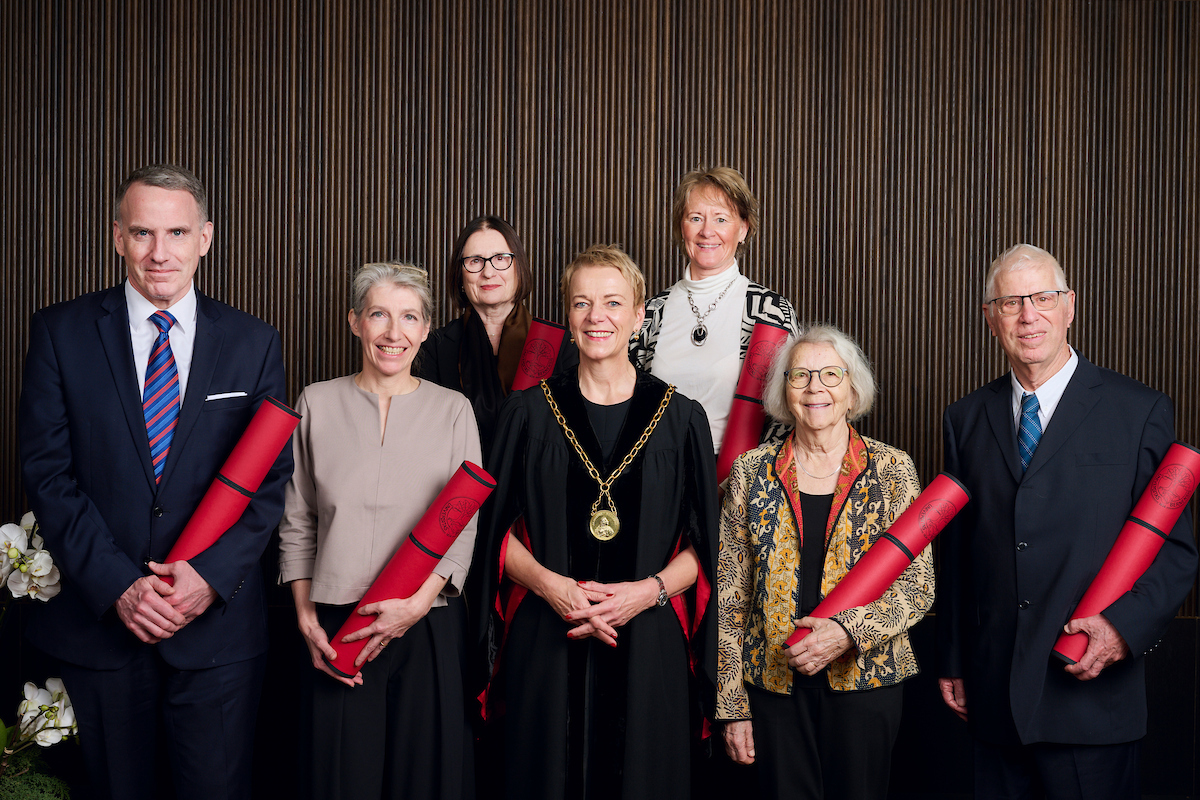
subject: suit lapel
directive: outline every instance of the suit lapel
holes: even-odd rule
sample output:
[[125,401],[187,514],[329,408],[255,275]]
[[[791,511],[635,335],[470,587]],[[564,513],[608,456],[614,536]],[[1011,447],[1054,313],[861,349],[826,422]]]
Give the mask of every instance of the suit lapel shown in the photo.
[[1079,362],[1040,441],[1025,475],[1032,475],[1042,468],[1071,437],[1099,400],[1099,395],[1092,389],[1103,382],[1099,370],[1080,355]]
[[197,291],[196,333],[186,392],[164,469],[161,483],[165,485],[170,478],[174,468],[178,462],[187,440],[198,420],[209,391],[222,348],[224,332],[217,322],[219,313],[208,298]]
[[992,430],[1004,459],[1015,482],[1019,483],[1022,479],[1022,471],[1018,451],[1011,397],[1011,380],[1007,372],[1003,377],[992,382],[988,387],[993,392],[986,400],[986,412]]
[[155,481],[141,400],[137,393],[138,379],[134,363],[129,327],[128,309],[125,302],[123,285],[110,290],[101,305],[108,313],[96,321],[98,335],[110,367],[109,372],[115,384],[115,390],[149,484],[153,489]]

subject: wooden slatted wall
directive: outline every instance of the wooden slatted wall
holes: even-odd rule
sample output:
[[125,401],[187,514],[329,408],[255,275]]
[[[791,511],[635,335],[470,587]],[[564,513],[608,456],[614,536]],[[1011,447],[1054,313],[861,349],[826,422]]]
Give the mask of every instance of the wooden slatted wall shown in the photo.
[[1002,355],[987,335],[978,309],[983,271],[996,252],[1022,239],[1058,253],[1079,296],[1073,341],[1085,355],[1172,395],[1180,438],[1200,444],[1198,133],[1200,106],[1200,8],[1190,3],[939,0],[476,1],[28,0],[0,3],[2,205],[0,211],[0,519],[21,513],[15,418],[29,316],[37,307],[116,283],[123,273],[109,243],[110,195],[124,174],[144,163],[169,160],[192,166],[212,191],[217,240],[198,277],[202,290],[268,320],[282,331],[292,397],[307,383],[356,370],[356,350],[345,323],[347,272],[361,261],[400,256],[425,266],[443,286],[447,251],[459,227],[476,213],[500,213],[520,230],[537,269],[533,313],[557,318],[556,275],[570,255],[597,240],[622,242],[643,267],[655,292],[675,281],[683,263],[666,230],[671,192],[680,175],[699,164],[728,163],[742,170],[763,204],[763,227],[743,266],[754,279],[786,293],[807,319],[834,322],[858,337],[877,369],[882,396],[863,430],[912,452],[925,481],[940,468],[940,414],[946,404],[1003,371]]

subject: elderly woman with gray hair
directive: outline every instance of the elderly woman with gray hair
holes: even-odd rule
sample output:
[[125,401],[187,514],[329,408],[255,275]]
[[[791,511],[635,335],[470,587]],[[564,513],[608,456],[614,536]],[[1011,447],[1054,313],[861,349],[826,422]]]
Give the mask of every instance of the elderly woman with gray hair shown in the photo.
[[[934,603],[934,571],[928,547],[877,601],[820,619],[808,615],[920,493],[918,477],[910,456],[896,448],[860,435],[850,424],[871,410],[876,386],[866,358],[851,338],[832,326],[817,325],[789,341],[776,358],[763,397],[769,416],[795,428],[782,442],[766,444],[739,457],[733,466],[720,520],[717,719],[724,723],[725,748],[734,762],[759,764],[760,787],[769,798],[886,798],[891,750],[900,723],[903,681],[919,672],[907,632]],[[790,649],[783,644],[798,625],[813,631]]]
[[432,303],[425,271],[407,264],[365,264],[354,277],[348,323],[362,350],[362,370],[356,374],[307,386],[296,405],[303,416],[292,443],[298,466],[287,490],[280,532],[280,580],[291,584],[299,626],[311,658],[302,702],[306,728],[302,736],[303,790],[311,797],[473,798],[474,792],[471,740],[461,688],[466,612],[460,596],[477,530],[473,519],[413,596],[367,604],[358,613],[375,616],[370,625],[342,641],[369,639],[355,665],[361,672],[349,679],[332,672],[323,660],[338,655],[329,641],[463,460],[482,460],[475,416],[464,395],[411,375],[413,360],[430,331]]

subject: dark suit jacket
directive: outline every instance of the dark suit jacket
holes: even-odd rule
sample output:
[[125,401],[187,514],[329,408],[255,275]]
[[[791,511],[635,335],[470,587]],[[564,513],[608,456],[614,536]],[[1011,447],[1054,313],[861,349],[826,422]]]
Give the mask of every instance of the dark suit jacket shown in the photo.
[[[34,315],[19,410],[20,449],[25,488],[50,553],[63,574],[61,593],[46,604],[37,604],[26,634],[44,652],[85,667],[108,670],[126,664],[142,644],[126,629],[111,606],[136,579],[147,573],[146,560],[163,560],[265,396],[287,400],[279,336],[273,328],[254,317],[197,293],[197,330],[186,393],[160,484],[155,484],[134,363],[123,286],[45,308]],[[265,652],[267,645],[263,580],[258,561],[282,513],[283,490],[292,470],[292,447],[285,447],[241,519],[218,542],[189,562],[220,596],[211,607],[178,633],[156,645],[165,661],[178,668],[197,669],[236,662]],[[208,400],[209,395],[241,391],[247,396]]]
[[1197,559],[1190,512],[1186,509],[1150,568],[1131,590],[1102,612],[1129,644],[1132,657],[1107,668],[1096,680],[1083,682],[1063,671],[1063,663],[1050,655],[1054,642],[1112,547],[1124,522],[1175,437],[1172,406],[1168,397],[1114,371],[1098,368],[1082,357],[1024,475],[1021,471],[1008,373],[950,406],[944,414],[945,469],[965,483],[973,498],[943,535],[938,608],[939,676],[965,678],[971,731],[982,740],[1000,743],[1110,744],[1135,740],[1146,734],[1146,711],[1143,654],[1154,646],[1193,584]]

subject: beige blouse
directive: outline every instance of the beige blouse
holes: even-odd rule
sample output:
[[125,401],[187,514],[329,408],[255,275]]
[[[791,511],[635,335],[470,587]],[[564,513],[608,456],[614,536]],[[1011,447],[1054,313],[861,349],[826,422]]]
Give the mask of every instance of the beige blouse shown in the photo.
[[[336,605],[357,603],[464,459],[479,464],[481,453],[475,417],[469,401],[458,392],[422,380],[415,392],[391,397],[385,436],[380,442],[378,395],[360,389],[350,376],[307,386],[296,405],[302,417],[293,439],[295,471],[286,491],[284,516],[280,526],[280,582],[312,579],[311,601]],[[460,592],[471,560],[477,525],[476,514],[433,571],[449,580],[434,607]]]

